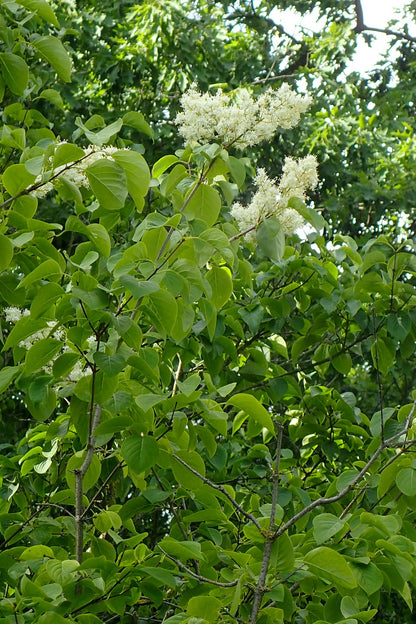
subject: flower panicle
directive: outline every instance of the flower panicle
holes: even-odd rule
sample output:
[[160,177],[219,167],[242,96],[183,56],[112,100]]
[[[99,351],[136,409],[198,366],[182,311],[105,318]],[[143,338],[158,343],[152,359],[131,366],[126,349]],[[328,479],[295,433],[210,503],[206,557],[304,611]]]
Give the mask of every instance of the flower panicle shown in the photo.
[[270,140],[279,129],[291,129],[299,123],[302,114],[306,112],[312,102],[311,97],[298,95],[289,85],[284,84],[277,90],[269,89],[256,99],[245,89],[238,90],[233,98],[219,89],[216,94],[202,93],[198,91],[194,82],[181,99],[182,111],[176,116],[175,121],[186,144],[198,143],[202,144],[212,141],[220,142],[227,147],[231,146],[240,149],[256,145],[266,140]]
[[288,207],[289,198],[296,197],[305,202],[307,191],[316,187],[318,182],[317,163],[316,157],[310,155],[297,160],[287,157],[283,167],[283,172],[279,182],[269,179],[264,169],[258,169],[254,180],[257,190],[248,205],[244,206],[236,201],[231,208],[231,214],[237,221],[240,231],[250,230],[246,235],[246,240],[254,240],[254,230],[260,221],[273,215],[279,219],[283,232],[288,235],[299,229],[304,223],[302,216],[295,210]]

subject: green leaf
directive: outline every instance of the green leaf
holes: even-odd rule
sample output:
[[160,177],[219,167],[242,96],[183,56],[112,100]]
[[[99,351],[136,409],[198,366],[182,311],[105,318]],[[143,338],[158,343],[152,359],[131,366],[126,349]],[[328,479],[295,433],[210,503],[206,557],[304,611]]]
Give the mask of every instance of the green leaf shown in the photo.
[[84,133],[88,139],[92,144],[97,146],[101,146],[108,142],[113,136],[119,132],[122,127],[123,123],[121,119],[119,119],[105,127],[97,133],[91,131],[87,126],[83,124],[82,120],[78,116],[75,121],[75,125],[79,127]]
[[125,366],[125,358],[120,354],[116,353],[111,355],[107,355],[101,352],[96,352],[93,356],[94,361],[109,377],[113,377],[123,370]]
[[60,40],[53,36],[52,35],[39,37],[31,42],[32,45],[51,66],[63,81],[68,82],[71,80],[71,73],[72,65],[70,57]]
[[401,492],[407,496],[416,496],[416,470],[410,467],[404,468],[399,471],[396,476],[396,482],[397,486]]
[[386,374],[394,364],[396,352],[396,345],[391,338],[377,336],[377,341],[371,346],[371,353],[374,365],[381,373]]
[[355,561],[352,561],[352,567],[359,586],[365,591],[367,595],[372,595],[382,587],[384,582],[383,574],[375,564],[371,562],[368,564],[361,564]]
[[67,624],[67,618],[65,618],[54,610],[53,610],[42,613],[37,619],[38,624]]
[[19,366],[6,366],[0,370],[0,393],[4,392],[10,384],[11,382],[16,376],[19,370]]
[[44,99],[49,101],[62,110],[64,110],[64,103],[62,98],[59,92],[54,89],[45,89],[39,94],[38,98],[40,99]]
[[220,600],[212,596],[199,595],[193,597],[188,601],[187,610],[188,615],[192,617],[201,618],[209,622],[217,622],[218,620],[220,610],[223,605]]
[[375,250],[367,253],[364,258],[361,267],[361,272],[364,273],[369,269],[378,264],[384,264],[386,261],[386,257],[384,253],[380,251]]
[[314,517],[313,521],[313,525],[314,529],[313,531],[315,540],[318,544],[322,544],[324,542],[329,539],[345,527],[345,523],[335,516],[329,513],[323,513]]
[[[193,491],[198,491],[203,485],[203,481],[196,475],[179,461],[176,457],[172,457],[172,470],[179,485]],[[199,454],[194,451],[179,451],[175,454],[192,468],[200,474],[200,475],[205,476],[205,465],[203,460]]]
[[356,580],[345,558],[340,553],[330,548],[321,546],[308,553],[304,558],[304,560],[311,572],[315,573],[318,578],[323,578],[332,582],[337,586],[348,589],[354,589],[357,585]]
[[16,195],[31,186],[37,177],[30,173],[27,169],[24,164],[13,164],[6,169],[2,177],[2,182],[8,193],[12,196]]
[[102,289],[98,288],[87,290],[89,291],[73,286],[72,293],[76,298],[80,300],[92,310],[102,310],[108,306],[108,295]]
[[10,332],[8,336],[3,348],[4,351],[19,344],[20,341],[23,340],[37,331],[44,328],[45,324],[44,320],[40,321],[35,321],[28,316],[24,316],[17,322]]
[[144,472],[153,466],[156,462],[158,458],[158,446],[155,438],[148,436],[143,436],[133,435],[133,436],[126,438],[121,445],[121,454],[128,467],[138,473]]
[[101,206],[107,210],[120,210],[124,205],[128,192],[126,175],[122,167],[115,162],[106,159],[102,159],[91,164],[86,171],[86,175],[89,181],[92,190],[96,196]]
[[272,554],[273,558],[276,562],[276,566],[280,573],[288,573],[292,571],[294,567],[294,563],[295,559],[293,546],[290,538],[285,532],[276,540],[275,544],[272,549]]
[[56,396],[54,392],[51,388],[46,388],[46,393],[43,397],[41,402],[36,402],[31,399],[28,394],[26,397],[26,405],[30,413],[35,419],[39,421],[43,421],[50,417],[54,410],[56,406]]
[[51,361],[54,357],[62,348],[62,342],[53,338],[45,338],[40,340],[31,346],[26,355],[25,362],[25,370],[26,374],[30,374],[40,369]]
[[85,157],[85,151],[81,148],[73,144],[69,143],[62,143],[57,146],[53,155],[53,165],[55,169],[63,165],[75,162],[84,157]]
[[29,69],[25,61],[21,57],[9,52],[2,52],[0,55],[0,67],[4,81],[12,93],[19,96],[22,96],[28,84],[29,78]]
[[102,510],[93,520],[94,525],[100,533],[106,533],[113,528],[117,530],[121,527],[121,519],[119,515],[115,512],[110,510]]
[[178,157],[174,155],[166,155],[159,159],[154,165],[152,169],[152,178],[158,178],[173,164],[179,161]]
[[176,587],[176,582],[175,578],[171,573],[164,569],[159,567],[154,567],[144,566],[140,568],[140,572],[152,577],[160,584],[163,586],[166,585],[169,587],[174,588]]
[[161,193],[167,197],[175,190],[181,180],[188,176],[188,171],[183,164],[178,164],[172,169],[167,178],[163,180],[160,187]]
[[174,327],[177,317],[178,307],[175,298],[169,293],[166,291],[160,290],[149,294],[148,313],[152,321],[158,330],[163,334],[166,333],[168,336]]
[[119,334],[127,345],[136,350],[138,350],[141,346],[143,337],[143,333],[139,326],[132,320],[128,317],[124,317],[120,316],[115,319],[115,327]]
[[52,282],[44,285],[40,288],[32,301],[30,309],[31,314],[31,318],[35,319],[39,317],[55,303],[58,298],[64,294],[63,288],[59,284]]
[[114,153],[112,156],[116,163],[122,167],[126,176],[127,182],[127,188],[129,193],[133,199],[138,209],[141,210],[143,206],[143,198],[147,193],[149,187],[150,177],[150,172],[147,164],[144,158],[136,152],[129,150],[124,150]]
[[204,560],[205,558],[201,550],[201,544],[193,541],[179,541],[170,537],[165,537],[160,543],[161,548],[173,557],[177,558],[183,562],[192,559]]
[[121,284],[127,288],[136,299],[140,299],[145,296],[156,292],[160,289],[160,285],[153,281],[149,281],[139,280],[130,275],[122,275],[119,280]]
[[352,361],[351,356],[347,353],[341,353],[341,354],[334,356],[331,362],[334,368],[339,372],[344,375],[348,374],[352,366]]
[[132,422],[131,418],[128,416],[118,416],[120,417],[115,417],[100,424],[94,431],[94,435],[98,436],[116,433],[117,432],[122,431],[130,426]]
[[146,412],[154,406],[167,398],[167,396],[163,394],[158,394],[152,393],[150,394],[140,394],[135,397],[135,401],[139,408]]
[[122,119],[124,125],[132,127],[153,139],[153,132],[150,126],[145,120],[143,114],[135,111],[130,111],[125,114]]
[[97,223],[93,223],[86,226],[86,233],[88,237],[96,248],[105,258],[109,258],[111,250],[111,240],[109,235],[106,229],[102,224]]
[[230,169],[231,174],[237,185],[241,189],[243,186],[246,176],[246,170],[244,165],[241,160],[233,156],[229,156],[228,160],[228,164]]
[[272,433],[274,433],[274,425],[269,413],[259,401],[252,395],[241,393],[235,395],[228,400],[226,404],[234,406],[248,414],[248,416],[263,427],[267,429]]
[[45,557],[54,558],[54,554],[52,549],[46,545],[38,544],[40,545],[35,545],[27,548],[21,553],[19,559],[24,561],[34,559],[41,558]]
[[1,144],[9,147],[16,148],[20,150],[24,150],[26,143],[26,133],[24,128],[13,128],[3,125],[1,136]]
[[53,374],[56,379],[62,378],[68,374],[72,369],[80,358],[80,354],[71,352],[65,352],[56,359],[53,364]]
[[41,587],[32,581],[28,576],[24,575],[21,580],[20,587],[21,589],[21,593],[23,597],[31,599],[35,598],[39,600],[46,597]]
[[325,228],[327,224],[324,218],[315,210],[305,205],[303,201],[296,197],[292,197],[288,202],[288,207],[295,210],[309,223],[319,232]]
[[12,243],[8,237],[0,233],[0,271],[3,271],[8,268],[12,260],[14,252],[14,248]]
[[233,284],[230,270],[226,267],[220,267],[214,266],[206,273],[206,278],[211,288],[212,293],[209,299],[214,305],[217,310],[221,309],[227,302],[230,298],[233,291]]
[[19,4],[23,6],[30,11],[36,12],[43,20],[51,24],[57,28],[60,28],[60,25],[57,19],[55,14],[49,4],[44,0],[17,0]]
[[197,219],[206,223],[209,227],[215,224],[221,209],[221,199],[217,191],[212,187],[205,184],[201,184],[194,193],[186,206],[185,213],[189,220]]
[[279,221],[276,217],[271,217],[263,220],[259,225],[256,231],[256,237],[260,248],[267,257],[274,261],[278,262],[282,259],[285,248],[285,237]]
[[27,287],[37,281],[41,279],[55,280],[59,279],[62,273],[61,268],[57,262],[52,259],[48,259],[43,262],[26,276],[19,284],[18,288],[22,288]]

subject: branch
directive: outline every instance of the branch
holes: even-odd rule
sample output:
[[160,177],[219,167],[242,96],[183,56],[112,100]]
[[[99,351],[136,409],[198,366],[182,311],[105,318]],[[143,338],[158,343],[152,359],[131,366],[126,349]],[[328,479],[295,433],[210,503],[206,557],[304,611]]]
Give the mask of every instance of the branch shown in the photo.
[[301,518],[320,505],[327,505],[338,501],[351,491],[365,475],[368,470],[380,455],[382,451],[391,446],[397,446],[393,444],[403,436],[405,436],[405,443],[416,407],[416,398],[413,403],[412,408],[406,420],[405,426],[400,432],[381,442],[377,449],[360,472],[351,483],[336,495],[329,497],[321,497],[305,507],[291,518],[274,533],[274,539],[276,539],[285,532]]
[[381,438],[382,441],[384,441],[384,425],[383,402],[383,393],[379,365],[378,343],[376,323],[375,310],[373,306],[372,311],[373,332],[374,338],[374,350],[376,370],[377,382],[379,395],[380,411]]
[[357,33],[361,32],[366,28],[364,24],[363,9],[362,10],[361,0],[355,0],[355,6],[357,25],[355,30]]
[[398,39],[403,39],[412,43],[416,43],[416,37],[411,36],[406,33],[401,33],[388,28],[384,29],[380,28],[365,26],[362,30],[357,32],[369,31],[376,32],[388,35],[388,36],[392,36]]
[[83,499],[83,479],[91,463],[95,448],[96,439],[93,433],[95,429],[98,426],[101,416],[102,407],[96,404],[93,417],[90,420],[89,434],[88,439],[86,454],[85,458],[80,468],[74,470],[75,478],[75,531],[76,553],[76,558],[80,564],[83,558]]
[[278,495],[279,473],[279,468],[281,455],[283,428],[281,423],[278,424],[278,433],[275,466],[273,472],[273,479],[272,500],[269,527],[269,534],[266,538],[264,548],[261,568],[254,594],[252,609],[249,621],[252,624],[256,624],[265,588],[267,575],[269,567],[272,547],[273,543],[273,535]]
[[364,22],[363,10],[362,7],[361,0],[355,0],[355,6],[356,18],[357,24],[354,31],[358,34],[367,31],[376,32],[392,36],[398,39],[404,39],[412,43],[416,43],[416,38],[411,36],[406,33],[400,32],[395,31],[389,28],[379,28],[367,26]]

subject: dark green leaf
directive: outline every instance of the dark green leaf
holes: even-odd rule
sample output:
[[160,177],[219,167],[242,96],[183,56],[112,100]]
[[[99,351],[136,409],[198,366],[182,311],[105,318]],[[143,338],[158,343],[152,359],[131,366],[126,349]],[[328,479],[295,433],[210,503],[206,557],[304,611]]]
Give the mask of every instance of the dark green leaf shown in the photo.
[[153,466],[156,462],[158,458],[158,446],[156,440],[150,436],[142,436],[134,435],[124,440],[121,447],[121,454],[128,467],[138,473],[144,472]]
[[38,37],[32,41],[32,45],[51,66],[56,72],[60,78],[66,82],[71,81],[71,73],[72,65],[70,57],[60,40],[53,36],[48,36]]

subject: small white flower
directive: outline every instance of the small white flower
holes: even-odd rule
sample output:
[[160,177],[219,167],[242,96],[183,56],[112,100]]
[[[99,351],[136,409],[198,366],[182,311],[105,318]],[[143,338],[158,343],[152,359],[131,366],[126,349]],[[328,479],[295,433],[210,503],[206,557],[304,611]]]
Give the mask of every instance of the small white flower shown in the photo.
[[97,341],[95,336],[93,335],[92,335],[88,337],[86,341],[88,345],[89,350],[96,350],[97,346]]
[[287,208],[278,216],[279,220],[282,227],[283,232],[287,235],[294,233],[294,232],[304,225],[304,220],[300,214],[294,209]]
[[15,323],[21,319],[23,315],[23,313],[21,309],[17,307],[12,306],[4,309],[4,314],[6,322],[10,322]]
[[[31,191],[30,190],[30,195],[39,199],[44,197],[53,190],[53,184],[49,182],[45,182],[38,188],[36,188]],[[35,180],[34,184],[38,184],[42,182],[43,178],[40,174]]]
[[306,190],[315,188],[318,182],[317,165],[316,157],[310,155],[302,159],[296,160],[289,157],[286,158],[283,168],[283,174],[279,183],[279,193],[281,197],[279,201],[279,208],[285,208],[288,202],[291,197],[296,197],[304,201],[306,196]]
[[86,376],[91,374],[91,372],[89,368],[84,368],[84,367],[81,361],[77,361],[76,363],[68,375],[67,378],[68,381],[76,382],[80,380],[82,378]]

